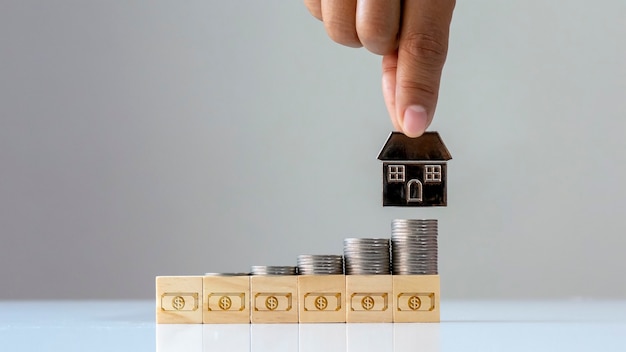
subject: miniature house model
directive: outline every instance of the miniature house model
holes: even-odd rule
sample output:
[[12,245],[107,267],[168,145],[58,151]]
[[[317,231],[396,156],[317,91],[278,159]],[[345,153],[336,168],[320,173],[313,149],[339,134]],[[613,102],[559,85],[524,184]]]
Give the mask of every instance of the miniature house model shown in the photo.
[[446,206],[447,202],[446,195],[446,179],[447,175],[446,162],[452,158],[437,132],[427,132],[417,138],[410,138],[399,132],[392,132],[377,158],[383,162],[383,206]]

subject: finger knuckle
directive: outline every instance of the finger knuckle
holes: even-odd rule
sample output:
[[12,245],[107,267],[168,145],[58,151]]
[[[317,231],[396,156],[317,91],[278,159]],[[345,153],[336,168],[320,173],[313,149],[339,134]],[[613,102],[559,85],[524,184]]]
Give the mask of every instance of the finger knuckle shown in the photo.
[[414,33],[408,33],[404,35],[400,44],[400,49],[412,57],[421,64],[433,69],[441,69],[445,63],[447,52],[447,45],[445,41],[441,39],[443,36],[431,33],[422,33],[416,32]]
[[383,65],[382,68],[382,73],[396,73],[397,71],[397,65]]
[[351,26],[341,21],[325,21],[326,26],[328,35],[332,40],[340,44],[348,46],[360,46],[360,42],[355,30],[354,26]]
[[371,51],[380,55],[385,55],[395,50],[396,46],[396,38],[397,34],[390,28],[388,28],[383,24],[378,24],[374,23],[369,25],[358,28],[358,37],[363,44]]
[[436,98],[438,90],[436,86],[427,82],[412,80],[400,80],[398,83],[399,88],[406,91],[410,91],[421,96],[429,98]]

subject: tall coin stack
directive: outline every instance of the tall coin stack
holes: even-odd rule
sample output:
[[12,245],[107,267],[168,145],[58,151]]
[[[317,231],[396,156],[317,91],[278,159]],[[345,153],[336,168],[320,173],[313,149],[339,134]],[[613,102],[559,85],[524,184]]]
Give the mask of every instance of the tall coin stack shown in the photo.
[[391,236],[392,246],[393,275],[438,275],[438,244],[437,240],[438,232],[438,225],[437,220],[397,219],[392,221],[392,234]]
[[344,264],[342,255],[299,255],[297,259],[298,271],[300,275],[342,275],[344,272],[343,268]]
[[251,266],[251,275],[297,275],[297,267],[291,266]]
[[389,239],[377,238],[346,238],[344,241],[345,275],[387,275],[391,274],[390,252],[390,246]]

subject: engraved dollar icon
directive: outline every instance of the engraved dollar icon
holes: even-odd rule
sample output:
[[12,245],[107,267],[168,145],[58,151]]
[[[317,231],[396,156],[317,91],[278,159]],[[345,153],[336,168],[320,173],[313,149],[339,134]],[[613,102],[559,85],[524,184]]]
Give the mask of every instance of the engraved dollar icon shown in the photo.
[[218,305],[220,309],[224,310],[228,310],[231,308],[232,304],[232,300],[227,296],[222,296],[219,300]]
[[265,303],[266,308],[271,311],[275,310],[278,306],[278,299],[274,296],[270,296],[266,298]]
[[185,301],[183,297],[179,296],[175,296],[172,300],[172,307],[177,310],[179,310],[183,309],[185,305]]
[[370,310],[374,307],[375,303],[374,299],[370,296],[366,296],[361,300],[361,304],[364,310]]
[[327,308],[328,304],[328,300],[323,296],[317,296],[314,302],[315,306],[318,310],[324,310]]
[[418,310],[421,306],[421,299],[417,296],[411,296],[408,301],[408,305],[411,310]]

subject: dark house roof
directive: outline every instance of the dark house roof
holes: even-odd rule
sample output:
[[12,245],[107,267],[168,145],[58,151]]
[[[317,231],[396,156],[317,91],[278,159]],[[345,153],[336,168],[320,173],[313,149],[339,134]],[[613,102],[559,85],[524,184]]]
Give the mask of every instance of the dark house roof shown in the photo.
[[437,132],[426,132],[421,136],[417,138],[410,138],[400,132],[392,132],[389,137],[386,143],[383,147],[378,157],[379,160],[404,160],[408,161],[429,160],[435,160],[446,161],[452,159],[451,155]]

